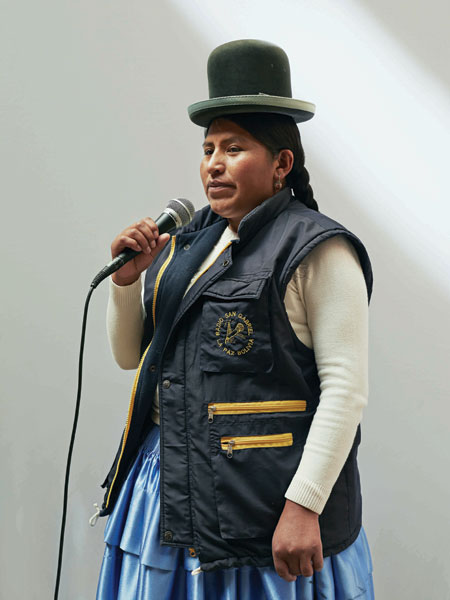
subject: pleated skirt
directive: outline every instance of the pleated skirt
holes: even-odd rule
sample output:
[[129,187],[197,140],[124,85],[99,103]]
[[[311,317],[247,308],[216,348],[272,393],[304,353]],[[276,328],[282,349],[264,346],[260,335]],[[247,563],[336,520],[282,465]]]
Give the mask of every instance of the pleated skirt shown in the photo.
[[190,556],[188,548],[162,546],[159,541],[160,503],[160,427],[154,424],[141,448],[122,488],[116,504],[105,526],[104,539],[106,544],[97,587],[96,600],[341,600],[373,600],[372,560],[366,535],[363,527],[354,543],[340,553],[324,558],[324,567],[309,577],[298,576],[295,581],[287,582],[278,575],[273,567],[245,566],[191,574],[200,564],[199,558]]

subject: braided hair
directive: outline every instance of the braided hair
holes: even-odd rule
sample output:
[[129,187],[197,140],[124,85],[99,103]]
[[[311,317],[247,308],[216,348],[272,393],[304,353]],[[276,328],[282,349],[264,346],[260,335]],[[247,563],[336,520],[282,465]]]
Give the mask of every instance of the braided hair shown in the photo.
[[[293,118],[287,115],[271,113],[244,113],[240,114],[224,115],[223,118],[232,121],[247,131],[262,144],[267,147],[273,157],[277,156],[281,149],[290,149],[294,155],[293,167],[286,177],[286,184],[293,189],[295,197],[309,208],[319,211],[318,204],[314,197],[313,189],[310,184],[310,177],[305,165],[305,156],[301,141],[299,129]],[[204,131],[206,137],[208,129]]]

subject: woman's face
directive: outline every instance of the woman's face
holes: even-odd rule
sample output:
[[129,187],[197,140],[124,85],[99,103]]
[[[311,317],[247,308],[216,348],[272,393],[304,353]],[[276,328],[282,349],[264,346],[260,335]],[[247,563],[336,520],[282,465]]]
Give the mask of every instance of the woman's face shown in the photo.
[[266,199],[274,195],[274,184],[278,179],[276,168],[278,164],[277,158],[273,158],[267,148],[257,140],[249,133],[233,122],[222,118],[217,118],[211,124],[203,145],[204,153],[200,168],[200,172],[204,189],[213,212],[227,219],[233,230],[237,231],[239,223],[243,217]]

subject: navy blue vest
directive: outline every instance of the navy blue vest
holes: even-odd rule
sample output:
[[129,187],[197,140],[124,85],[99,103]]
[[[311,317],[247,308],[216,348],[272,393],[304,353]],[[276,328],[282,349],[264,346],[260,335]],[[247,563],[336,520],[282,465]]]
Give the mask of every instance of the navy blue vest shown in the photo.
[[[313,351],[298,339],[290,324],[283,303],[286,287],[296,267],[317,244],[340,233],[353,243],[362,266],[370,302],[373,278],[369,257],[361,241],[341,224],[297,201],[286,187],[250,212],[239,224],[239,240],[233,241],[183,298],[187,285],[228,224],[207,207],[197,212],[191,224],[176,233],[146,273],[144,301],[147,315],[142,345],[142,356],[134,384],[126,425],[117,455],[103,486],[107,488],[101,515],[110,514],[139,446],[152,425],[150,411],[155,388],[159,384],[161,451],[161,544],[195,548],[204,571],[246,565],[273,566],[271,539],[285,502],[285,493],[301,459],[303,449],[320,397],[320,383]],[[361,496],[357,457],[360,434],[359,425],[352,448],[319,519],[324,557],[342,551],[356,539],[361,527]]]

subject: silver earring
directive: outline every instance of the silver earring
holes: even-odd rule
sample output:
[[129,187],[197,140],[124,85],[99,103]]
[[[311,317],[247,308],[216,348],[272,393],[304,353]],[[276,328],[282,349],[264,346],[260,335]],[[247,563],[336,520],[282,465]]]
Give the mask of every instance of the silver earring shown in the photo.
[[278,175],[278,182],[275,183],[275,187],[278,192],[280,190],[282,186],[281,179],[280,175]]

